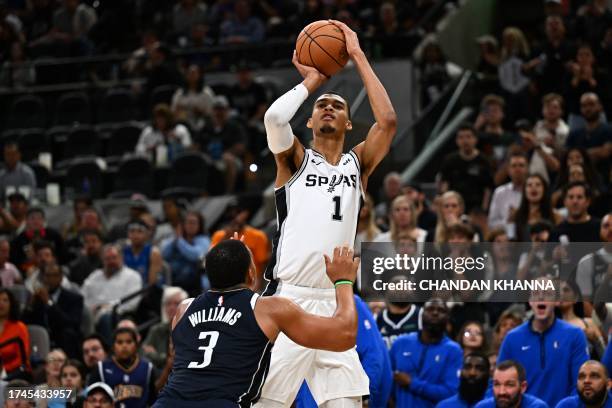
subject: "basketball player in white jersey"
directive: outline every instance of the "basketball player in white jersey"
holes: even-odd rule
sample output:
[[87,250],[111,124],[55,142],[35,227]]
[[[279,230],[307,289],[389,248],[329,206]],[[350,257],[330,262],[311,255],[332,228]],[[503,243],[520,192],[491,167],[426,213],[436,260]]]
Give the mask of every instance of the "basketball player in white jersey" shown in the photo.
[[[289,297],[310,313],[329,316],[335,311],[335,294],[333,284],[326,277],[322,255],[337,245],[353,245],[362,197],[367,185],[368,177],[383,159],[388,151],[396,130],[396,115],[385,89],[375,74],[360,47],[356,34],[342,23],[334,21],[344,32],[347,50],[358,71],[365,86],[376,121],[364,141],[356,146],[348,154],[343,154],[345,133],[351,129],[349,106],[345,99],[335,93],[325,93],[317,99],[307,125],[313,132],[312,149],[306,149],[293,134],[289,122],[306,98],[325,82],[326,77],[315,69],[299,64],[294,52],[293,63],[305,80],[275,101],[267,111],[264,119],[269,147],[275,157],[277,168],[275,187],[278,228],[271,261],[266,271],[267,287],[265,293]],[[283,335],[279,335],[272,352],[270,372],[264,385],[260,402],[255,407],[287,407],[291,405],[304,378],[318,405],[328,408],[361,407],[361,397],[368,394],[368,381],[354,349],[342,353],[307,349],[296,344]]]

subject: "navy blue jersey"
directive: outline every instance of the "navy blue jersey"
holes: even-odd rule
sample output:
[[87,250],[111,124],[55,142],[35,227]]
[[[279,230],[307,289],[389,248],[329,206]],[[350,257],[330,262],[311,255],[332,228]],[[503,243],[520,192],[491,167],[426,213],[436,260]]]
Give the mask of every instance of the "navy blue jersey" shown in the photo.
[[175,354],[173,369],[168,381],[160,396],[161,401],[172,403],[173,408],[185,407],[202,402],[201,406],[226,406],[215,401],[225,401],[241,407],[248,407],[258,399],[270,362],[270,354],[273,344],[261,330],[255,318],[254,309],[258,295],[246,288],[222,292],[208,291],[192,301],[185,313],[172,332]]
[[116,407],[135,408],[143,408],[147,406],[150,399],[150,388],[153,366],[151,362],[140,358],[137,358],[133,365],[127,369],[116,363],[113,359],[109,359],[98,362],[98,373],[101,381],[107,384],[113,389],[117,403]]
[[388,309],[384,309],[376,318],[376,323],[389,351],[393,344],[398,337],[402,335],[411,333],[420,329],[420,317],[421,311],[419,307],[415,305],[411,305],[410,309],[404,315],[395,315],[388,312]]

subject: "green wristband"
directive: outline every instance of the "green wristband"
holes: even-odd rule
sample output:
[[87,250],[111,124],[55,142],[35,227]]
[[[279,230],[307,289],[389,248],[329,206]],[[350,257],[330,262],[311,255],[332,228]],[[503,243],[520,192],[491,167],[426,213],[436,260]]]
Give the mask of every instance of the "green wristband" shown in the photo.
[[345,280],[341,279],[342,280],[338,280],[334,282],[335,287],[338,287],[338,285],[347,284],[352,286],[353,284],[353,282],[349,280]]

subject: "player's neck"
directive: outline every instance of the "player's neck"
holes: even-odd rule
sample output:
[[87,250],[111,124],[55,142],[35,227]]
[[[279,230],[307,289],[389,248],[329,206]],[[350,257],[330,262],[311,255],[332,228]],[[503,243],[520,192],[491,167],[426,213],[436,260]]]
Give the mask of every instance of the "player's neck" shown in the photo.
[[314,150],[323,155],[327,162],[333,165],[337,165],[340,160],[342,154],[343,144],[343,138],[333,138],[315,137],[312,146]]

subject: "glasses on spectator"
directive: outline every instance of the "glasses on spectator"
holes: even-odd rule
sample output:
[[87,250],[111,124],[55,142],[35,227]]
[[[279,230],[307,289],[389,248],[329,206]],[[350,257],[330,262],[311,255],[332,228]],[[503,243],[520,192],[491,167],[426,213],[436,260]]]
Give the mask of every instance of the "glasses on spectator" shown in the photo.
[[464,337],[470,337],[474,336],[474,337],[478,336],[482,336],[483,334],[480,330],[474,329],[468,329],[463,332]]

